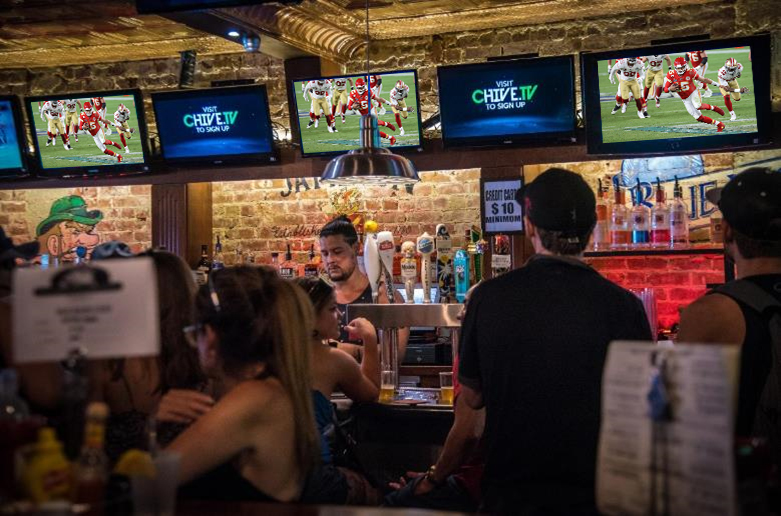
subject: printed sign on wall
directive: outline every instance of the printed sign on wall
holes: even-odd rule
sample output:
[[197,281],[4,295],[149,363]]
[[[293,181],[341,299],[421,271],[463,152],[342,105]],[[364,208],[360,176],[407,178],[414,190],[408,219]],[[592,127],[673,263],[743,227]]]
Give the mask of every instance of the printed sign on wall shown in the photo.
[[484,234],[510,234],[523,232],[523,217],[522,208],[515,198],[522,185],[522,179],[517,179],[487,180],[481,180],[481,221]]

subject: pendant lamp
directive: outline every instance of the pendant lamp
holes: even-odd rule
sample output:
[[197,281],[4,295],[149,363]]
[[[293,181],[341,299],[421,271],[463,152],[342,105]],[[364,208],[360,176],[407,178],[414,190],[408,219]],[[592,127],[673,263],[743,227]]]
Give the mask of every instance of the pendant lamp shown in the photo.
[[[360,148],[350,151],[331,160],[326,167],[321,179],[322,183],[340,185],[373,184],[377,185],[390,184],[413,184],[420,181],[414,164],[407,158],[394,154],[388,149],[380,146],[380,141],[377,117],[372,113],[371,102],[369,113],[361,117],[359,138]],[[368,75],[370,71],[369,60],[369,4],[367,0],[366,5],[366,61],[367,87],[369,87]]]

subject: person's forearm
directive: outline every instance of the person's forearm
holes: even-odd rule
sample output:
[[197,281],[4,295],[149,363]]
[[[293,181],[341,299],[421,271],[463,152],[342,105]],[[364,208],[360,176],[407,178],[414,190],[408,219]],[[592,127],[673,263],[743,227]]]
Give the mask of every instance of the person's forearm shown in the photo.
[[455,417],[454,423],[447,437],[440,455],[436,463],[435,475],[437,483],[441,482],[459,468],[471,455],[479,441],[484,424],[485,409],[475,410],[467,405],[461,396],[459,396],[454,407]]

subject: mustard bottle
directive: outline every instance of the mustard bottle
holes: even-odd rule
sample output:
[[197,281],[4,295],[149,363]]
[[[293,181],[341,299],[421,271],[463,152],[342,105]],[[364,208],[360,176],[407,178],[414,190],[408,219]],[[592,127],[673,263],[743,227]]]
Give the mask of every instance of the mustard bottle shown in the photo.
[[24,470],[23,481],[27,494],[34,503],[41,503],[56,500],[67,500],[71,490],[71,466],[63,452],[63,445],[57,438],[53,428],[46,427],[39,430],[38,438],[33,456]]

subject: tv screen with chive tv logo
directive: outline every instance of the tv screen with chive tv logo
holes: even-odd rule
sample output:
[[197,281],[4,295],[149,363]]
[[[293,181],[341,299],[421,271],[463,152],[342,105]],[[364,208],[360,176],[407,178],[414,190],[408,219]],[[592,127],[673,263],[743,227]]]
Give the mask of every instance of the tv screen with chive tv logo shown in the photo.
[[438,68],[439,99],[443,140],[446,147],[459,146],[504,145],[533,141],[556,140],[571,140],[575,137],[574,82],[572,55],[563,57],[520,59],[444,67]]
[[205,162],[213,164],[253,161],[276,161],[265,85],[250,85],[246,86],[154,93],[152,97],[163,158],[169,162]]

